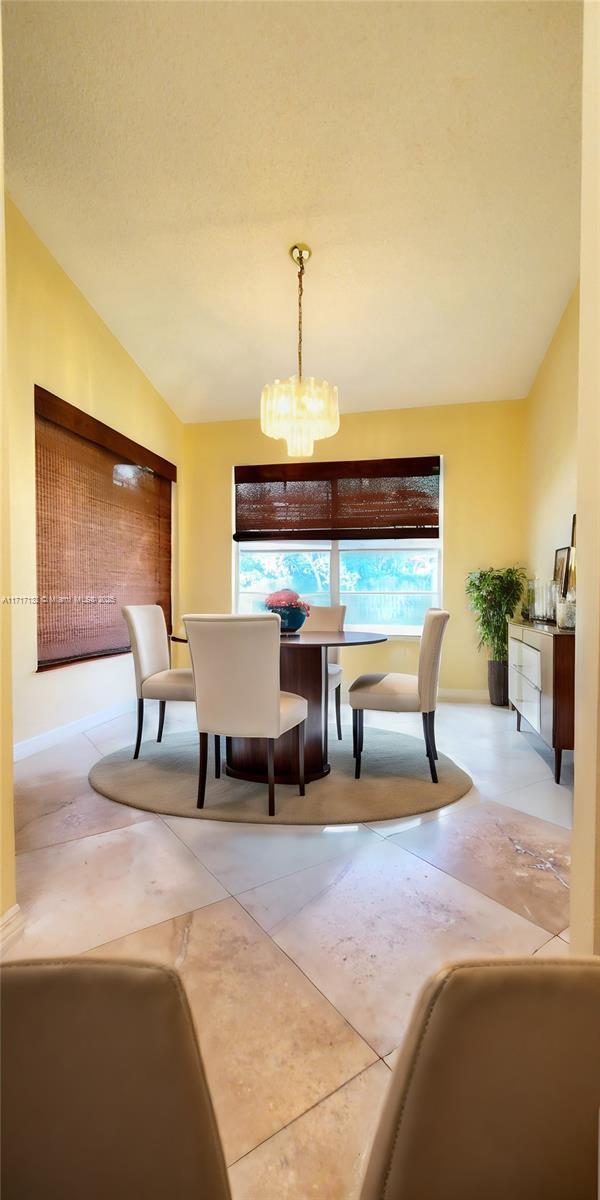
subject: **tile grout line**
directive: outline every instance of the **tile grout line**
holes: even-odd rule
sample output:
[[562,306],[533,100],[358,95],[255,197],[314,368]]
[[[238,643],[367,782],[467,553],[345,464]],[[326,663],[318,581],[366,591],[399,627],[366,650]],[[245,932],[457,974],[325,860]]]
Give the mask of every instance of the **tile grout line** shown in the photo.
[[[274,947],[307,982],[340,1019],[375,1056],[374,1060],[363,1067],[330,1091],[321,1096],[310,1105],[259,1142],[244,1154],[227,1165],[228,1170],[292,1125],[301,1118],[380,1062],[391,1075],[393,1071],[386,1060],[339,1010],[306,973],[283,948],[278,945],[267,931],[262,928],[251,914],[247,912],[232,894],[226,898],[231,899],[237,906],[243,915],[251,920],[263,937],[267,937]],[[218,904],[224,903],[225,897],[195,909],[189,910],[174,917],[170,917],[120,936],[127,937],[164,924],[168,921],[199,912]],[[99,950],[111,942],[105,942],[81,952],[78,956]],[[387,1054],[392,1054],[397,1047],[393,1047]],[[182,975],[184,989],[185,991],[185,979]],[[109,941],[117,941],[122,939],[118,938]]]
[[269,932],[263,929],[252,913],[245,909],[235,896],[231,897],[245,915],[251,919],[261,933],[268,938],[276,948],[308,982],[315,990],[338,1015],[341,1019],[372,1052],[378,1058],[383,1060],[383,1057],[370,1042],[337,1007],[306,972],[283,947],[279,945]]
[[[203,863],[198,864],[203,867],[216,883],[223,888],[227,895],[211,901],[204,905],[200,905],[192,909],[187,908],[180,912],[175,913],[158,921],[154,921],[149,924],[136,927],[103,942],[97,943],[75,952],[75,956],[82,956],[120,939],[146,930],[186,915],[190,912],[200,911],[226,899],[235,899],[213,874]],[[104,837],[114,832],[119,832],[123,829],[132,829],[140,825],[153,823],[159,814],[152,814],[152,820],[135,822],[131,825],[94,834],[89,834],[69,842],[57,843],[51,846],[40,847],[34,850],[21,852],[23,853],[37,854],[43,851],[52,850],[57,846],[70,845],[76,842],[83,842],[92,837]],[[200,862],[193,853],[163,821],[164,826],[188,852],[196,862]],[[26,913],[23,909],[24,914],[26,922]]]
[[[431,862],[416,851],[395,843],[404,852],[412,855],[420,861],[425,863],[433,870],[438,871],[442,874],[466,887],[477,895],[485,899],[490,901],[507,912],[522,919],[535,928],[540,929],[544,934],[548,933],[551,937],[558,936],[536,922],[526,917],[521,913],[511,908],[495,898],[482,891],[451,873],[450,871]],[[392,837],[403,836],[401,835],[392,835]]]
[[[221,881],[216,874],[215,877],[234,899],[262,887],[267,886],[272,883],[282,882],[283,880],[300,873],[332,862],[339,858],[349,855],[357,853],[368,848],[368,846],[358,846],[354,849],[337,851],[330,857],[318,860],[317,862],[286,872],[282,875],[265,880],[261,883],[254,884],[250,887],[245,887],[238,892],[232,891]],[[183,843],[191,852],[200,864],[210,870],[192,847],[187,844],[180,834],[170,828],[167,822],[167,817],[171,817],[171,814],[162,815],[158,814],[167,826]],[[249,824],[241,822],[230,822],[227,824]],[[363,826],[368,832],[374,834],[376,831],[369,830]],[[319,826],[313,826],[310,828],[322,828]],[[383,838],[381,840],[385,841],[387,839]],[[269,932],[264,929],[263,932]],[[220,822],[224,824],[228,822]]]
[[[532,781],[528,784],[501,793],[493,796],[485,796],[483,799],[488,802],[499,803],[503,806],[521,814],[556,826],[560,829],[567,830],[570,834],[572,831],[572,826],[559,825],[556,821],[552,821],[546,817],[542,817],[537,814],[528,813],[521,809],[515,808],[511,804],[505,803],[503,798],[526,791],[531,787],[534,787],[543,782],[551,782],[545,778]],[[572,804],[572,793],[570,793],[571,797]]]
[[170,814],[162,814],[155,814],[161,821],[164,826],[192,856],[197,863],[206,870],[217,883],[225,890],[230,898],[234,898],[233,894],[229,889],[214,873],[206,864],[201,861],[193,850],[176,831],[171,828],[166,819]]
[[559,937],[558,933],[549,937],[547,941],[540,946],[535,949],[530,956],[533,957],[539,954],[539,952],[549,945],[552,941]]
[[[83,834],[80,836],[46,844],[28,849],[16,850],[15,857],[21,857],[27,854],[37,854],[46,851],[51,851],[62,846],[73,845],[77,843],[84,842],[88,839],[94,837],[103,837],[114,832],[115,833],[141,825],[146,824],[154,823],[156,818],[153,814],[148,813],[148,816],[139,821],[135,821],[125,825]],[[73,803],[72,800],[67,803]]]
[[[332,864],[339,859],[350,857],[358,854],[369,849],[369,846],[361,846],[351,850],[341,851],[332,857],[291,871],[287,874],[254,886],[232,894],[238,900],[249,893],[268,886],[272,883],[279,883],[292,877],[328,864]],[[260,927],[271,936],[270,931]],[[241,907],[247,912],[243,905],[240,900]],[[381,841],[385,843],[386,839],[382,837]]]
[[164,917],[147,925],[143,925],[127,931],[127,932],[111,938],[107,941],[102,942],[75,953],[75,957],[87,955],[93,951],[100,950],[105,946],[109,945],[113,942],[117,942],[127,937],[142,933],[165,924],[170,921],[177,920],[197,912],[201,912],[205,910],[234,898],[230,896],[226,896],[208,902],[207,904],[198,906],[192,909],[187,909],[169,916]]
[[306,1109],[276,1130],[238,1158],[232,1161],[227,1167],[228,1171],[251,1155],[257,1150],[281,1134],[333,1096],[377,1065],[378,1061],[392,1074],[393,1072],[379,1055],[378,1060],[363,1068],[350,1077],[341,1084],[312,1104]]

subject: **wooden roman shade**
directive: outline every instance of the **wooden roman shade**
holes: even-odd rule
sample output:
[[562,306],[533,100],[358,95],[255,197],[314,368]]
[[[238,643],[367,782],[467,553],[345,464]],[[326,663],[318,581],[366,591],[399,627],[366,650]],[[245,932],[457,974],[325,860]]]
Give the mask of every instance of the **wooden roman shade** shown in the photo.
[[236,528],[234,536],[236,541],[275,540],[384,539],[437,538],[439,534],[439,499],[440,457],[432,457],[235,467]]
[[160,603],[170,629],[171,611],[171,481],[177,477],[174,466],[43,389],[35,387],[35,409],[38,605],[38,668],[104,655],[129,652],[129,636],[120,610],[123,604]]

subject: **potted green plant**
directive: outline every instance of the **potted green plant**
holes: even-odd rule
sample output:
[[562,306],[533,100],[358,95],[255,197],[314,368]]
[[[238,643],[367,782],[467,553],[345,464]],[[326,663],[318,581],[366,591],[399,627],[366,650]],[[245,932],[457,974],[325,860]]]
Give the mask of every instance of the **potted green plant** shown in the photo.
[[488,568],[470,572],[466,581],[466,592],[471,602],[471,608],[475,612],[479,630],[479,648],[486,646],[490,652],[490,659],[488,663],[488,685],[491,704],[502,706],[508,705],[508,618],[512,617],[521,598],[526,580],[526,574],[522,567],[508,567],[501,569]]

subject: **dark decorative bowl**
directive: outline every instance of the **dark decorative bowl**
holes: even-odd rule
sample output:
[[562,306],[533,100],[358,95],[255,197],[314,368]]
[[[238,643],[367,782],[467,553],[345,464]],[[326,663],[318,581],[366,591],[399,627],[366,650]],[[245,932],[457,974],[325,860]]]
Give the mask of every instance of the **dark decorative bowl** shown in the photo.
[[295,633],[299,631],[306,619],[306,614],[301,608],[294,606],[278,606],[270,608],[270,611],[279,615],[281,619],[281,633]]

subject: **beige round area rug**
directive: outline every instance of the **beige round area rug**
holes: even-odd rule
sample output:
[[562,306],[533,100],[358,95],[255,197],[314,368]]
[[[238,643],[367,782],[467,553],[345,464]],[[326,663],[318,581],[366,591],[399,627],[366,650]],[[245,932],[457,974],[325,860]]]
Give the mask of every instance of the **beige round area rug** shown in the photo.
[[190,733],[167,736],[160,745],[152,740],[143,743],[140,759],[133,761],[133,746],[118,751],[99,760],[88,774],[91,787],[108,798],[133,807],[162,814],[228,821],[323,825],[368,822],[417,814],[455,802],[471,788],[473,780],[450,759],[440,753],[437,765],[439,784],[432,784],[422,739],[368,727],[365,732],[360,780],[355,780],[351,736],[342,741],[329,740],[330,775],[306,786],[306,795],[300,798],[296,786],[276,785],[276,816],[267,816],[267,785],[228,778],[223,769],[220,781],[214,779],[214,758],[210,753],[205,808],[197,810],[198,737]]

